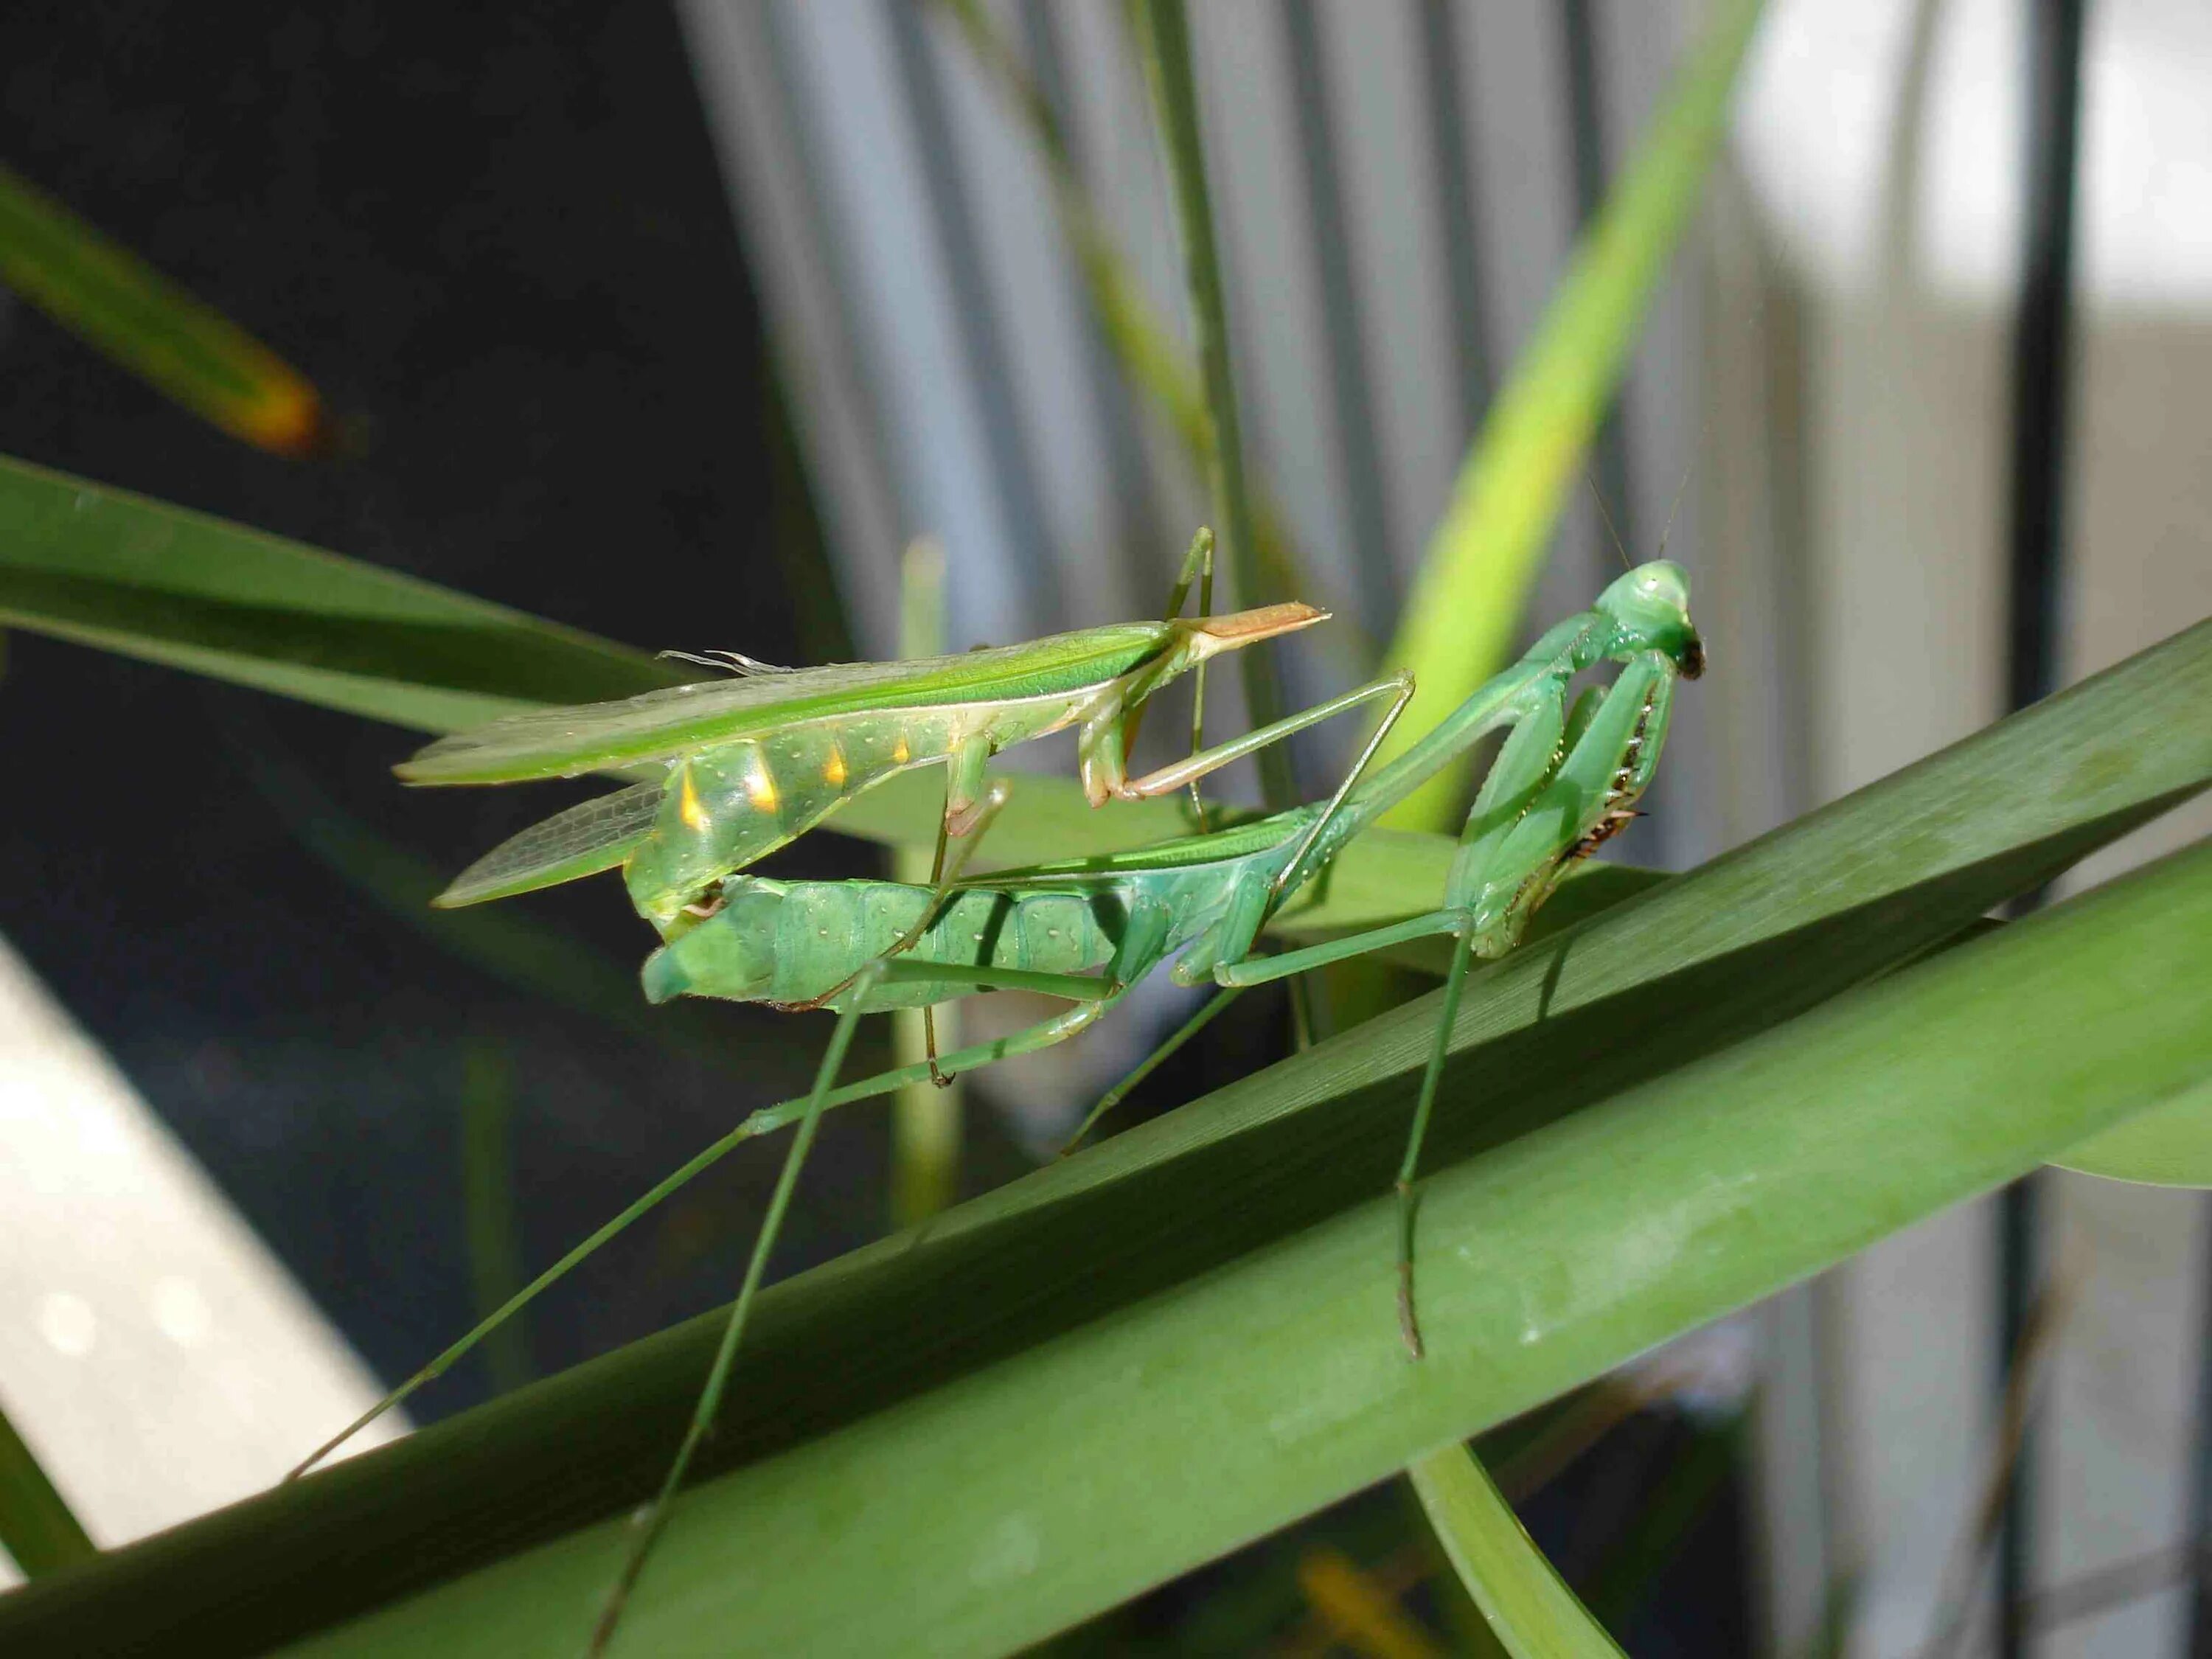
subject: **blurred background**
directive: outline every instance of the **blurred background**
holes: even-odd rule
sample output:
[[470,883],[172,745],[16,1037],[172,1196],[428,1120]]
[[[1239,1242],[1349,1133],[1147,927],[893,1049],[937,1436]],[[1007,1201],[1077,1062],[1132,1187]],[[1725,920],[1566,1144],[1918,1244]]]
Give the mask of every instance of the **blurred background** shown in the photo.
[[[335,458],[285,460],[213,432],[0,289],[0,450],[382,563],[626,641],[812,662],[896,653],[901,550],[923,534],[945,546],[951,648],[1157,612],[1206,498],[1171,422],[1097,327],[1011,65],[1060,124],[1067,167],[1175,338],[1188,340],[1165,179],[1121,8],[1106,0],[988,0],[994,58],[945,7],[905,0],[703,0],[497,16],[374,6],[64,6],[27,0],[0,13],[0,159],[258,336],[309,375],[343,424]],[[827,1024],[726,1007],[647,1012],[629,989],[643,933],[605,879],[433,922],[425,887],[556,804],[547,791],[403,794],[386,769],[414,745],[402,732],[15,635],[0,681],[0,1403],[100,1543],[136,1536],[264,1485],[534,1269],[751,1108],[797,1091]],[[2078,678],[2212,611],[2212,11],[2197,0],[2106,0],[2087,8],[2077,64],[2033,55],[2075,9],[2027,0],[1771,0],[1718,167],[1531,607],[1529,629],[1584,605],[1626,550],[1686,564],[1716,670],[1681,699],[1665,776],[1621,856],[1681,868],[1908,763],[2002,714],[2014,686],[2023,514],[2058,513],[2055,680]],[[2050,1173],[2028,1200],[1959,1209],[1674,1350],[1489,1449],[1540,1541],[1634,1654],[1921,1652],[1941,1625],[1989,1482],[2008,1334],[2036,1284],[2057,1285],[2011,1534],[2027,1635],[1980,1620],[1965,1651],[2212,1654],[2205,1594],[2207,1241],[2201,1197]],[[1687,0],[1206,0],[1192,18],[1249,451],[1313,599],[1339,617],[1284,658],[1299,702],[1370,672],[1480,417],[1703,17]],[[1382,1488],[1070,1636],[1071,1650],[1404,1652],[1459,1627],[1409,1500]],[[416,1402],[437,1416],[717,1304],[732,1289],[774,1162],[743,1157],[710,1176]],[[1085,1048],[973,1091],[960,1180],[971,1192],[1020,1172],[1179,1010],[1164,994]],[[890,1224],[884,1119],[830,1120],[778,1267],[810,1266]],[[2070,303],[2023,315],[2020,300],[2033,179],[2072,179]],[[1261,1004],[1139,1097],[1160,1110],[1282,1048],[1282,1010]],[[875,873],[880,852],[827,836],[777,854],[780,873]],[[2075,878],[2086,881],[2212,828],[2203,809],[2161,823]],[[2079,96],[2075,145],[2031,144],[2034,89]],[[1297,754],[1309,794],[1344,763],[1351,732],[1319,732]],[[1243,720],[1226,674],[1212,730]]]

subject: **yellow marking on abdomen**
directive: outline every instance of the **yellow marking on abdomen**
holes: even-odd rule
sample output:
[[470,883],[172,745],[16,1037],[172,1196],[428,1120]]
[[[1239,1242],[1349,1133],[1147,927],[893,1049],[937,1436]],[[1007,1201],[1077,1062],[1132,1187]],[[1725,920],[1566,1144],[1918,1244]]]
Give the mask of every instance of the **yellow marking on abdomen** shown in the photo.
[[833,739],[823,775],[825,781],[830,787],[842,790],[847,781],[848,775],[847,763],[841,750]]
[[910,758],[910,751],[905,734],[902,732],[897,739],[893,750],[892,757],[895,764],[902,765],[908,763]]
[[745,792],[751,806],[763,812],[772,812],[777,805],[777,793],[764,757],[757,751],[745,781]]
[[696,834],[705,834],[709,827],[709,819],[697,793],[691,770],[687,765],[684,769],[679,799],[679,815],[684,823]]

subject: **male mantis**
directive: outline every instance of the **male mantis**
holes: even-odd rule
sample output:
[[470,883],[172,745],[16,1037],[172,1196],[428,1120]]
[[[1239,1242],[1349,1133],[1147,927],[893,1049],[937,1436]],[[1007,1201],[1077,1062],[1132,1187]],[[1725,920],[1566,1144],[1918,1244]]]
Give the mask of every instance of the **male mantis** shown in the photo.
[[1203,665],[1213,656],[1310,626],[1328,613],[1297,602],[1182,621],[1177,616],[1195,580],[1202,613],[1210,604],[1212,535],[1202,529],[1193,543],[1162,622],[1121,623],[956,656],[799,670],[773,669],[729,653],[720,659],[741,678],[674,688],[617,702],[530,711],[436,741],[395,769],[416,784],[503,783],[658,763],[664,775],[556,814],[494,849],[462,873],[434,902],[450,908],[527,891],[621,865],[635,907],[668,937],[712,911],[718,883],[820,823],[841,802],[898,771],[940,762],[950,768],[935,878],[943,891],[947,842],[969,842],[986,817],[985,769],[997,750],[1076,725],[1080,774],[1091,804],[1174,793],[1235,757],[1382,693],[1371,685],[1287,718],[1242,741],[1133,779],[1127,769],[1128,750],[1147,698],[1187,670],[1198,671],[1193,749],[1202,721]]
[[[1407,753],[1362,782],[1363,769],[1412,689],[1401,678],[1391,711],[1330,801],[1125,854],[964,880],[948,896],[895,882],[790,883],[742,877],[724,884],[721,908],[656,951],[643,973],[654,1000],[686,994],[837,1009],[841,1016],[811,1095],[756,1115],[554,1267],[379,1407],[380,1412],[453,1364],[490,1328],[739,1139],[799,1122],[700,1402],[667,1479],[644,1515],[594,1642],[604,1643],[721,1399],[750,1306],[823,1110],[918,1080],[926,1068],[908,1066],[841,1088],[834,1085],[859,1014],[1006,987],[1037,990],[1068,1000],[1071,1012],[1024,1031],[945,1056],[938,1063],[952,1072],[1064,1040],[1095,1020],[1145,974],[1179,954],[1171,977],[1224,988],[1138,1075],[1190,1036],[1245,986],[1425,935],[1449,934],[1456,939],[1435,1045],[1423,1079],[1399,1182],[1398,1289],[1401,1330],[1410,1352],[1421,1352],[1412,1282],[1415,1173],[1469,963],[1510,951],[1569,862],[1592,849],[1626,822],[1655,770],[1668,721],[1674,678],[1702,673],[1705,648],[1688,615],[1686,579],[1674,564],[1655,561],[1618,578],[1587,613],[1561,623]],[[1267,917],[1380,813],[1501,726],[1512,728],[1470,811],[1440,908],[1357,935],[1269,958],[1253,955]],[[1566,703],[1571,678],[1607,659],[1624,665],[1613,686]]]

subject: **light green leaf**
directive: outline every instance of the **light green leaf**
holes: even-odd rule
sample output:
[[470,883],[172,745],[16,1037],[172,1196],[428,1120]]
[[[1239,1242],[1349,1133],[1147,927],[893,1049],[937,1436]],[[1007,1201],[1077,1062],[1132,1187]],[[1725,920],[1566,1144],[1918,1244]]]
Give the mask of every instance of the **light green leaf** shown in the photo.
[[1534,1543],[1478,1461],[1464,1445],[1455,1443],[1413,1460],[1407,1469],[1421,1503],[1459,1577],[1514,1659],[1621,1659],[1622,1651],[1582,1604]]

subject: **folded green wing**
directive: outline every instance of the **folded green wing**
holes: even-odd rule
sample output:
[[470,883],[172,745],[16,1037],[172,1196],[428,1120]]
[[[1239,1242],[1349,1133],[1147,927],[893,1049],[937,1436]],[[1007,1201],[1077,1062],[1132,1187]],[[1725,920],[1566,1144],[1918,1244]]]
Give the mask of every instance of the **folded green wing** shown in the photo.
[[931,659],[840,665],[671,688],[612,702],[532,710],[440,739],[395,769],[402,779],[417,784],[500,783],[617,769],[835,714],[1073,694],[1124,674],[1158,650],[1171,635],[1167,623],[1129,623],[1086,629],[1028,643]]
[[529,891],[587,876],[617,866],[653,825],[664,786],[658,781],[642,783],[579,804],[537,823],[506,841],[463,871],[433,902],[440,908],[458,908]]

